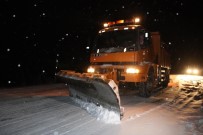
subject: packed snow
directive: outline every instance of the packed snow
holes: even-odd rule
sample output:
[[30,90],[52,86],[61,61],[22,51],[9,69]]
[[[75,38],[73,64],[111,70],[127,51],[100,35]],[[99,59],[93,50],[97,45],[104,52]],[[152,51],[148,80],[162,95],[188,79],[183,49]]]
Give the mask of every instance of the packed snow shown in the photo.
[[95,104],[82,101],[82,100],[76,98],[72,98],[72,100],[81,106],[81,108],[85,109],[85,110],[98,120],[102,121],[109,124],[119,124],[120,122],[120,114],[116,113],[113,111],[111,111],[105,108],[100,105],[101,106],[96,106]]
[[171,104],[171,110],[172,110],[177,113],[177,114],[179,117],[180,123],[184,125],[185,129],[188,134],[197,135],[202,135],[203,133],[203,76],[185,75],[178,75],[174,76],[171,76],[172,79],[174,83],[176,83],[178,93],[176,97]]
[[[120,116],[106,109],[101,106],[97,106],[91,103],[87,103],[79,100],[79,99],[73,102],[73,99],[69,97],[66,92],[67,88],[65,85],[54,85],[29,87],[11,90],[0,90],[0,94],[1,98],[0,103],[1,106],[0,111],[1,115],[0,122],[0,134],[14,134],[18,135],[25,134],[60,134],[77,135],[75,134],[96,135],[110,135],[115,134],[120,135],[124,134],[131,135],[203,135],[203,77],[199,76],[177,75],[170,75],[171,80],[168,88],[154,92],[150,98],[143,98],[131,93],[121,96],[121,104],[125,109],[124,116],[120,122]],[[20,96],[27,97],[23,98],[11,99],[15,96],[20,97]],[[34,97],[39,95],[43,97]]]

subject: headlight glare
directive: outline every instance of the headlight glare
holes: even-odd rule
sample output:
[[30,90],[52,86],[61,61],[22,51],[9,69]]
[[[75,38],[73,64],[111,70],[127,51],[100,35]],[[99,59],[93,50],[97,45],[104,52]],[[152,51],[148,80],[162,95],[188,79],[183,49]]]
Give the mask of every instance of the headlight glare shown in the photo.
[[188,68],[186,71],[187,74],[199,74],[199,70],[197,69]]
[[139,73],[139,70],[134,68],[127,68],[126,71],[126,73],[131,73],[131,74],[135,73]]
[[95,71],[96,70],[92,67],[89,67],[87,70],[88,73],[94,73]]
[[198,69],[193,69],[193,74],[198,74],[199,73]]

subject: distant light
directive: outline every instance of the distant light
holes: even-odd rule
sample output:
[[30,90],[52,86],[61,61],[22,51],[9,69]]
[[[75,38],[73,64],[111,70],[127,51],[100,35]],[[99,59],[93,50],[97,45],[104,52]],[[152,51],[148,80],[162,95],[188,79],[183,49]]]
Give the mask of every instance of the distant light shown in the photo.
[[128,27],[125,27],[124,30],[128,30]]
[[10,52],[10,48],[7,48],[7,52]]
[[115,28],[114,31],[117,31],[118,29],[119,28]]
[[11,81],[8,81],[8,84],[11,84]]
[[199,72],[199,70],[198,69],[194,69],[193,72],[193,74],[198,74]]
[[126,50],[128,49],[124,48],[124,52],[126,52]]
[[14,18],[17,16],[14,14],[13,17]]
[[88,50],[91,48],[88,46],[85,48]]
[[187,74],[193,74],[197,75],[199,72],[199,70],[198,69],[194,69],[188,68],[186,71]]
[[186,71],[188,74],[192,73],[192,70],[191,69],[187,69]]
[[21,64],[16,65],[19,67],[21,67]]

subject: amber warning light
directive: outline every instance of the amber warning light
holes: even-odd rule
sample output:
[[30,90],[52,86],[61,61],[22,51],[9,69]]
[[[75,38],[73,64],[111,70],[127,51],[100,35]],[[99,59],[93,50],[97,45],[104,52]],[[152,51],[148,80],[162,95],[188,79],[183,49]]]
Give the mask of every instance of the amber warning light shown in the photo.
[[111,22],[107,22],[103,24],[103,27],[106,27],[104,28],[109,27],[116,24],[122,24],[126,23],[139,24],[141,20],[139,19],[141,18],[137,17],[136,18],[129,20],[119,20]]

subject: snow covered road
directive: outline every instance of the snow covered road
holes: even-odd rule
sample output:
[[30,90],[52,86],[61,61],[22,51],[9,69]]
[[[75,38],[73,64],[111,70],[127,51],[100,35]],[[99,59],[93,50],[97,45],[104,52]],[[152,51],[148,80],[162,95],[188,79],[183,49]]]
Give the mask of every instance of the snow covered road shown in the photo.
[[[113,135],[111,134],[121,135],[125,134],[130,135],[203,135],[203,114],[201,109],[202,105],[201,88],[194,89],[193,85],[182,87],[173,86],[159,92],[154,93],[150,98],[142,98],[136,95],[125,95],[121,97],[122,104],[125,108],[125,114],[120,124],[108,124],[102,121],[97,120],[97,119],[89,114],[71,99],[66,92],[64,92],[65,87],[60,84],[45,86],[41,87],[41,96],[39,89],[40,86],[27,88],[24,88],[24,91],[29,91],[26,96],[21,87],[21,94],[15,90],[14,91],[19,94],[15,97],[10,90],[10,94],[5,97],[6,91],[0,92],[1,99],[0,100],[0,134],[3,135],[29,135],[81,135],[79,134],[88,135]],[[34,91],[37,87],[38,92]],[[59,94],[64,93],[64,96]],[[56,96],[53,96],[55,92]]]

